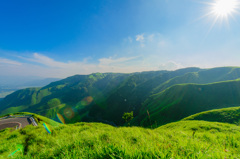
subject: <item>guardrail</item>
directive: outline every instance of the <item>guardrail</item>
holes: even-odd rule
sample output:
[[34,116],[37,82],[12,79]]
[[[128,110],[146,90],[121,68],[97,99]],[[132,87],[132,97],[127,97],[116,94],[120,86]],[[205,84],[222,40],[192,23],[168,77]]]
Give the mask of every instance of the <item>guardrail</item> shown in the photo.
[[38,126],[38,125],[34,118],[32,117],[30,117],[31,123],[32,121],[33,126]]
[[37,122],[35,120],[32,115],[12,115],[14,116],[11,115],[9,116],[8,116],[0,118],[0,120],[11,118],[22,117],[31,117],[28,119],[30,119],[33,125],[34,126],[38,126]]

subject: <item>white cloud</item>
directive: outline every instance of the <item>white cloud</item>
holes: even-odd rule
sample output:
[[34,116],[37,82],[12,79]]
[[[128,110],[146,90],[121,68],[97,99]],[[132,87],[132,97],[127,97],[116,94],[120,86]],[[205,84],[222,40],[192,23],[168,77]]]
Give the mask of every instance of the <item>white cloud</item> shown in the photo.
[[62,68],[66,67],[66,63],[60,62],[58,62],[48,57],[38,53],[33,53],[33,56],[31,57],[19,57],[28,61],[34,62],[45,65],[51,67],[57,67]]
[[98,65],[106,65],[115,64],[124,63],[124,62],[132,60],[137,58],[139,57],[125,57],[114,59],[111,57],[107,58],[103,58],[99,59],[100,64]]
[[144,34],[138,34],[140,35],[136,35],[136,41],[143,42],[144,42]]
[[0,58],[0,64],[4,64],[17,65],[22,65],[22,63],[15,61],[3,58]]
[[147,49],[151,49],[153,47],[164,47],[168,46],[168,42],[167,39],[164,38],[161,34],[157,33],[152,33],[154,34],[140,34],[136,35],[136,42],[139,42],[140,43],[140,47],[143,48],[143,47]]
[[175,62],[176,61],[169,61],[163,64],[160,64],[159,67],[160,70],[176,70],[184,67],[183,66],[183,65],[180,64]]
[[37,53],[33,53],[32,55],[27,57],[19,56],[19,58],[26,61],[20,66],[14,67],[10,67],[6,65],[0,68],[0,75],[10,75],[10,74],[14,75],[33,76],[50,77],[54,77],[63,78],[77,74],[88,74],[96,72],[109,72],[128,73],[133,72],[146,71],[146,68],[139,66],[139,62],[141,62],[140,56],[126,57],[116,57],[100,58],[97,63],[91,63],[87,61],[90,58],[86,58],[81,61],[73,62],[71,61],[67,62],[63,62],[57,61],[49,57],[42,54]]
[[136,41],[141,43],[140,44],[140,45],[142,48],[145,47],[144,41],[145,37],[144,39],[144,34],[138,34],[140,35],[136,35]]

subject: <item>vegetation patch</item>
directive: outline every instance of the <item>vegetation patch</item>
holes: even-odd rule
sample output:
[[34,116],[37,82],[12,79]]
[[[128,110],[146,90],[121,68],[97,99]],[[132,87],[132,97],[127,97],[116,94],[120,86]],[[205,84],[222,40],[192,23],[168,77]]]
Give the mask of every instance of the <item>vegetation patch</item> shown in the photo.
[[[2,158],[7,158],[10,154],[14,154],[10,158],[18,158],[29,159],[33,157],[38,158],[44,158],[48,159],[53,158],[66,158],[70,159],[79,158],[136,158],[208,158],[240,158],[240,127],[235,125],[223,123],[191,120],[192,121],[182,121],[168,124],[155,129],[151,129],[136,127],[113,127],[105,124],[97,123],[79,123],[66,125],[60,124],[56,125],[52,124],[50,119],[46,120],[46,118],[40,116],[36,116],[40,122],[37,127],[30,125],[23,129],[12,131],[9,129],[5,129],[0,132],[0,153]],[[49,134],[41,123],[46,122],[50,127],[53,133]],[[23,148],[16,152],[15,153],[20,144]]]
[[195,114],[183,119],[184,120],[200,120],[209,121],[220,122],[229,123],[233,124],[240,125],[240,107],[233,107],[229,108],[217,109],[203,112]]

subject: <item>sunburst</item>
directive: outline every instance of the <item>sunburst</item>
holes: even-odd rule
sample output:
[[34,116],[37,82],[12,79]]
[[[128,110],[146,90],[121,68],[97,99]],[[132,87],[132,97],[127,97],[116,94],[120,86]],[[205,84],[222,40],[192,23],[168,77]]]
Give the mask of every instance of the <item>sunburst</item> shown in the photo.
[[209,6],[208,13],[205,15],[212,17],[213,17],[211,29],[212,29],[214,25],[218,22],[226,22],[224,23],[229,24],[229,20],[231,16],[233,19],[235,14],[240,13],[238,12],[240,5],[240,0],[214,0],[211,2],[205,3]]
[[236,0],[215,0],[215,2],[211,4],[212,6],[212,14],[213,14],[220,18],[227,18],[231,15],[232,15],[237,11],[238,7],[238,1]]

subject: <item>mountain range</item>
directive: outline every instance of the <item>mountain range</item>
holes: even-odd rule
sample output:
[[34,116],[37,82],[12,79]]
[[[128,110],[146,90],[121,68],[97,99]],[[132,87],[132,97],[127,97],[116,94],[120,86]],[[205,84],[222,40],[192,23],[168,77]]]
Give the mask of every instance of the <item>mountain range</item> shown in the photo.
[[168,123],[180,120],[193,114],[214,109],[232,107],[240,105],[240,68],[236,67],[221,67],[219,68],[204,69],[196,68],[187,68],[174,71],[155,71],[125,74],[119,73],[95,73],[88,75],[75,75],[59,81],[53,82],[43,87],[35,88],[28,88],[17,91],[7,96],[0,101],[0,114],[4,114],[18,112],[30,112],[42,115],[57,121],[68,123],[74,123],[79,121],[96,122],[101,122],[116,125],[123,125],[125,121],[121,118],[124,113],[133,111],[134,118],[130,124],[133,125],[146,127],[159,126]]

